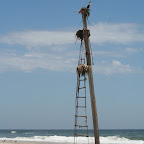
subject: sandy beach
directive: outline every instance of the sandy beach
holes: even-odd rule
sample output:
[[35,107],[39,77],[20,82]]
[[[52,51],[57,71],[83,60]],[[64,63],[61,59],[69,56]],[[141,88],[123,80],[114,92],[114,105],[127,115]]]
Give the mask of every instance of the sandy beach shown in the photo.
[[26,141],[28,142],[22,141],[0,141],[0,144],[57,144],[53,142],[30,142]]

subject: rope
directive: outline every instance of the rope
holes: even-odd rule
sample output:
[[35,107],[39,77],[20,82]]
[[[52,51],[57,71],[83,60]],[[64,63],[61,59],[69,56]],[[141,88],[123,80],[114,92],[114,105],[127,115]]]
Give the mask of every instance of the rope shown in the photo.
[[90,51],[91,55],[92,65],[94,65],[94,63],[93,58],[91,45],[90,40],[89,41],[90,47]]

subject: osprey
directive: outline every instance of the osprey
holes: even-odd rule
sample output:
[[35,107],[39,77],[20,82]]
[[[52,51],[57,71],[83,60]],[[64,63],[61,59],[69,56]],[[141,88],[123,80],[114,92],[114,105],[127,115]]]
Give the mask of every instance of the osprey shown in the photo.
[[91,1],[90,1],[87,7],[89,9],[91,5]]
[[[87,9],[89,9],[91,5],[91,0],[87,6]],[[78,10],[74,11],[77,12],[82,13],[82,10]]]

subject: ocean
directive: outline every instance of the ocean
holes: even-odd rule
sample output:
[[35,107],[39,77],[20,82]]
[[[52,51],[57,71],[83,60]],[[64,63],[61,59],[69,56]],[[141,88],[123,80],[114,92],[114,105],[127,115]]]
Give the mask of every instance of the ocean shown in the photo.
[[[74,143],[74,135],[73,137],[74,131],[72,130],[0,130],[0,141],[8,140],[9,141],[23,141],[42,142],[49,142],[59,144],[69,144]],[[100,130],[100,143],[103,144],[144,144],[144,130]],[[80,144],[85,144],[89,142],[89,144],[93,144],[94,143],[93,130],[89,130],[89,138],[82,137],[78,137],[76,141]]]

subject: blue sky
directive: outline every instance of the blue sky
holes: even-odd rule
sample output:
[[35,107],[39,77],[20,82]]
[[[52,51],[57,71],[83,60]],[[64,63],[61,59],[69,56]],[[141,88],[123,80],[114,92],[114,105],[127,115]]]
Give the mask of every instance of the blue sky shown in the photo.
[[[77,30],[82,29],[82,22],[81,15],[75,12],[88,4],[89,0],[52,0],[20,0],[4,0],[0,2],[0,91],[0,129],[72,129],[74,124],[74,108],[76,85],[76,74],[75,70],[77,65],[80,42],[76,43],[75,34]],[[144,0],[92,0],[91,9],[91,13],[88,26],[91,31],[91,44],[93,51],[93,56],[95,65],[93,66],[95,90],[100,129],[115,129],[119,128],[124,129],[144,128],[144,104],[144,66],[143,62],[144,48],[144,21],[143,17],[144,9],[143,10]],[[88,96],[88,115],[89,127],[92,128],[91,111],[90,101]]]

